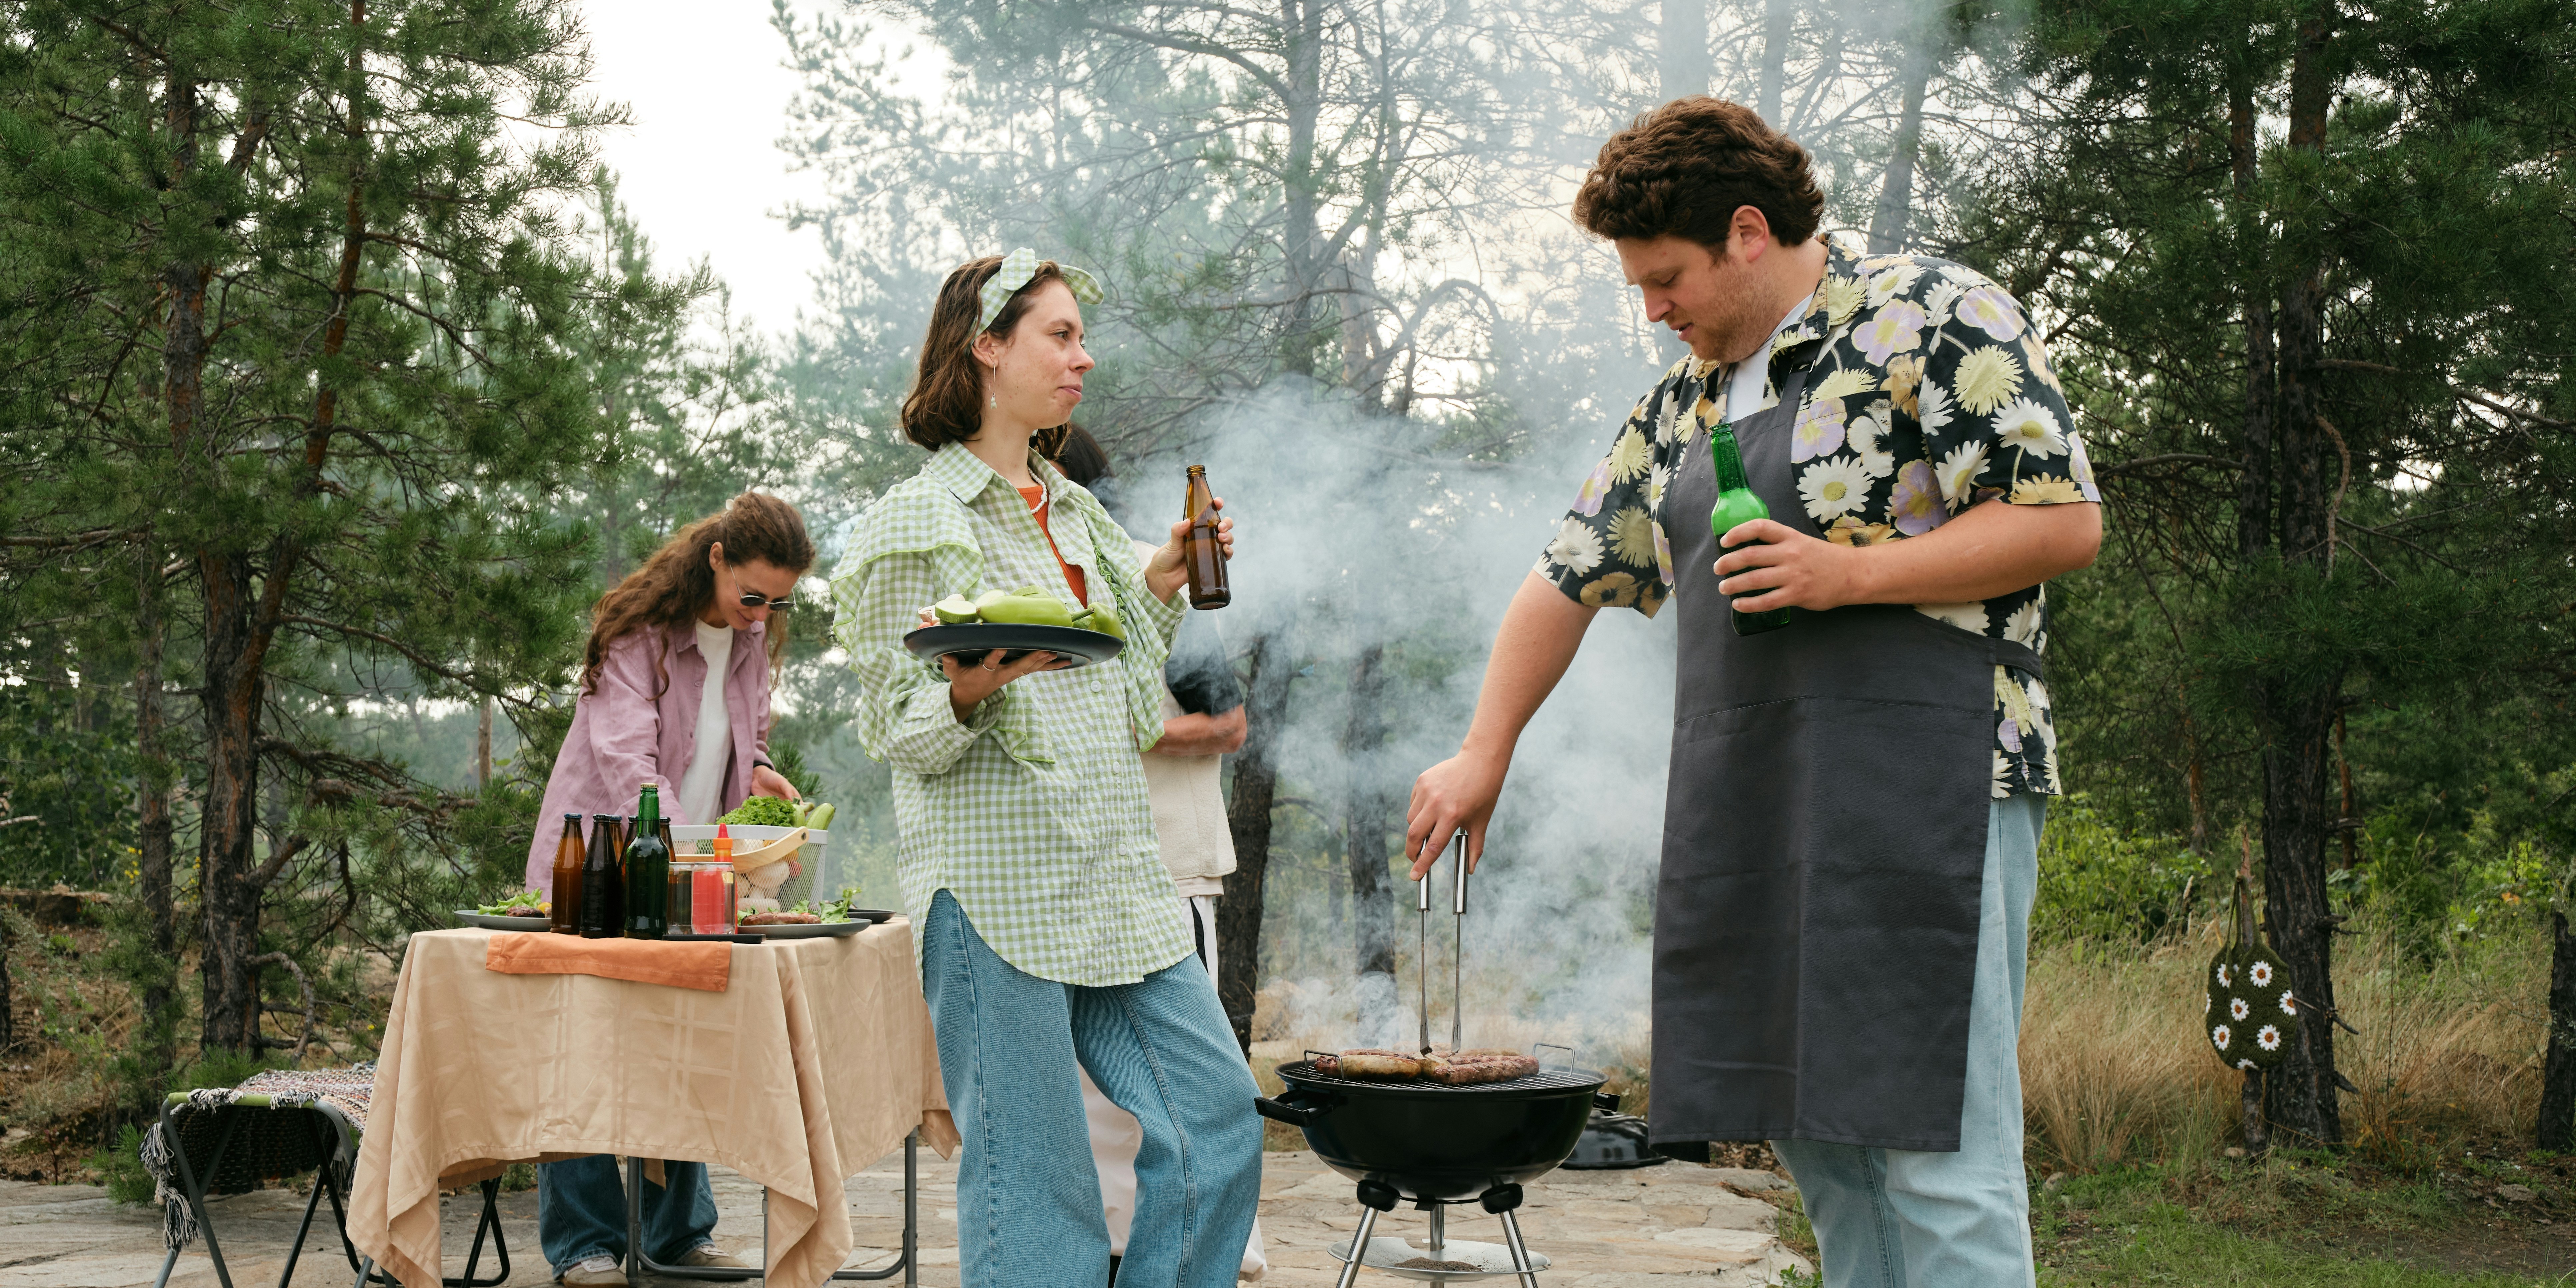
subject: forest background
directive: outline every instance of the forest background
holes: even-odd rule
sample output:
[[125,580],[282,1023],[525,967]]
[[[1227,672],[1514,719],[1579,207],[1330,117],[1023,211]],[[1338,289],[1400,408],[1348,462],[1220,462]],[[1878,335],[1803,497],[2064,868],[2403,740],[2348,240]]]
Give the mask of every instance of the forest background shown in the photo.
[[[5,909],[0,1045],[12,1137],[56,1160],[109,1144],[193,1061],[276,1052],[310,1063],[367,1058],[402,937],[515,885],[569,703],[586,607],[672,528],[754,485],[796,501],[833,562],[849,519],[919,461],[892,423],[937,280],[964,257],[1026,244],[1102,273],[1087,424],[1118,461],[1104,498],[1140,532],[1179,504],[1179,465],[1204,461],[1246,526],[1236,605],[1216,617],[1249,697],[1252,739],[1226,773],[1241,866],[1222,904],[1226,1004],[1251,1039],[1366,1037],[1407,1023],[1397,836],[1410,776],[1456,745],[1500,608],[1630,403],[1675,356],[1566,205],[1600,140],[1655,102],[1706,91],[1747,102],[1814,152],[1835,226],[1860,245],[1955,257],[2006,284],[2044,329],[2109,501],[2100,563],[2052,585],[2052,681],[2071,797],[2051,812],[2033,1032],[2067,1014],[2065,1085],[2031,1071],[2039,1147],[2078,1168],[2232,1140],[2234,1087],[2197,1047],[2193,963],[2215,946],[2228,876],[2250,861],[2272,937],[2323,1022],[2263,1091],[2275,1140],[2408,1154],[2469,1132],[2566,1149],[2575,1103],[2576,952],[2563,911],[2576,854],[2572,498],[2576,485],[2576,12],[2547,0],[2133,2],[1280,0],[1271,6],[918,0],[775,12],[780,48],[804,80],[782,143],[828,195],[793,213],[830,251],[798,327],[773,335],[736,322],[706,268],[660,262],[596,154],[621,109],[595,99],[576,15],[553,0],[254,0],[218,7],[14,0],[0,5],[0,832],[0,884],[109,892],[86,940]],[[1568,1042],[1642,1086],[1646,954],[1672,660],[1669,627],[1610,613],[1522,748],[1467,945],[1472,1011],[1501,1038]],[[801,589],[772,742],[793,777],[842,808],[833,847],[874,902],[896,901],[886,775],[856,750],[819,579]],[[2115,1076],[2124,1044],[2167,1054]],[[1852,748],[1853,774],[1904,747]]]

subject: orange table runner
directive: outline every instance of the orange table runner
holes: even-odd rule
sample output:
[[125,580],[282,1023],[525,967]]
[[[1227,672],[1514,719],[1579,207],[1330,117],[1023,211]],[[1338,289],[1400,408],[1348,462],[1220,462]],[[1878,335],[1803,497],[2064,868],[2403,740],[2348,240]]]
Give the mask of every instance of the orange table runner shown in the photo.
[[941,1155],[953,1154],[958,1138],[942,1093],[936,1053],[905,918],[847,937],[699,946],[727,952],[729,985],[721,993],[576,974],[507,974],[485,969],[493,938],[536,938],[471,929],[418,933],[408,941],[374,1081],[372,1114],[353,1181],[347,1229],[357,1246],[410,1288],[440,1288],[439,1191],[495,1174],[503,1165],[601,1153],[720,1164],[768,1188],[768,1281],[782,1288],[819,1287],[854,1247],[842,1197],[844,1180],[895,1149],[915,1126]]
[[618,938],[587,939],[576,935],[541,932],[492,932],[489,938],[484,964],[486,970],[508,974],[575,974],[717,992],[726,991],[733,945],[719,942],[671,942]]

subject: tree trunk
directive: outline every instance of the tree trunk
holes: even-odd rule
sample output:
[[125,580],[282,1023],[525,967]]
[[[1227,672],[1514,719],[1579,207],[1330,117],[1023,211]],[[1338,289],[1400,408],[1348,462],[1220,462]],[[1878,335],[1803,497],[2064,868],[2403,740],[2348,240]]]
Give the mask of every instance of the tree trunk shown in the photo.
[[1287,101],[1282,104],[1287,121],[1287,145],[1283,181],[1286,224],[1284,235],[1287,316],[1280,339],[1280,364],[1283,371],[1311,377],[1314,373],[1318,333],[1316,299],[1322,288],[1323,272],[1319,185],[1315,162],[1320,116],[1324,0],[1281,0],[1282,26],[1287,39]]
[[135,686],[138,773],[137,838],[138,889],[148,950],[139,964],[145,974],[139,990],[141,1024],[135,1043],[141,1069],[133,1109],[147,1117],[157,1106],[166,1081],[176,1064],[177,1004],[177,921],[174,895],[172,790],[177,768],[168,753],[163,670],[165,632],[161,610],[163,550],[148,536],[137,544],[137,624],[138,663]]
[[1776,129],[1784,128],[1781,116],[1786,57],[1793,32],[1794,9],[1792,0],[1766,0],[1765,9],[1763,58],[1759,80],[1757,110],[1764,121]]
[[1261,938],[1273,812],[1278,783],[1277,748],[1294,671],[1294,654],[1281,629],[1270,629],[1254,637],[1246,658],[1246,740],[1236,757],[1227,817],[1237,863],[1217,907],[1220,1002],[1240,1044],[1248,1054],[1260,972]]
[[2259,1157],[2268,1149],[2268,1130],[2264,1117],[2264,1073],[2259,1069],[2248,1069],[2243,1072],[2240,1096],[2243,1146],[2249,1158]]
[[2548,999],[2549,1025],[2536,1136],[2537,1148],[2564,1154],[2576,1149],[2576,934],[2572,934],[2566,912],[2552,911],[2553,948]]
[[1664,102],[1691,95],[1704,94],[1709,90],[1709,32],[1706,0],[1661,0],[1659,18],[1659,95]]
[[[2328,901],[2325,865],[2327,740],[2336,708],[2338,678],[2300,683],[2278,679],[2263,681],[2256,705],[2263,749],[2265,870],[2269,931],[2307,1014],[2300,1044],[2266,1083],[2271,1122],[2308,1145],[2331,1146],[2341,1142],[2331,1016],[2335,1003],[2331,969],[2333,923]],[[2327,567],[2330,498],[2325,487],[2318,402],[2323,296],[2323,265],[2311,263],[2284,295],[2278,321],[2280,345],[2279,486],[2277,496],[2279,555],[2287,563],[2321,571]],[[2326,46],[2331,24],[2330,9],[2299,24],[2291,77],[2289,143],[2295,149],[2322,150],[2332,87]]]
[[204,613],[202,713],[203,717],[205,792],[201,807],[200,898],[203,927],[201,1047],[250,1052],[255,1034],[256,987],[249,959],[257,955],[260,889],[256,881],[257,745],[262,701],[264,643],[255,628],[251,562],[240,553],[206,550],[199,557]]
[[1359,1030],[1366,1045],[1381,1045],[1389,1040],[1384,1031],[1396,1011],[1394,927],[1391,919],[1388,832],[1389,797],[1382,779],[1380,751],[1385,739],[1383,646],[1373,629],[1364,629],[1350,688],[1350,709],[1340,746],[1346,771],[1344,842],[1351,898],[1352,945],[1363,1007]]
[[1902,73],[1900,117],[1882,187],[1876,203],[1869,238],[1871,254],[1892,254],[1904,249],[1908,231],[1914,178],[1920,151],[1923,112],[1928,83],[1936,61],[1930,32],[1917,32],[1909,42]]
[[[256,652],[249,637],[251,569],[240,554],[202,546],[196,553],[204,610],[202,709],[206,734],[199,856],[201,903],[206,922],[201,1043],[207,1049],[248,1050],[250,1005],[242,913],[242,879],[250,870],[256,796],[256,718],[260,694]],[[220,446],[204,433],[205,300],[213,266],[202,261],[173,261],[162,274],[170,301],[163,337],[163,402],[175,458],[210,480],[221,467]],[[169,190],[183,192],[197,159],[197,86],[173,63],[165,82],[164,128],[169,134]],[[254,940],[257,896],[248,899]]]
[[[282,620],[289,585],[303,558],[303,547],[291,526],[272,541],[253,597],[254,564],[246,552],[208,547],[197,552],[204,600],[204,709],[207,790],[201,820],[200,891],[205,924],[202,1046],[255,1053],[259,1044],[257,967],[260,906],[265,889],[300,847],[300,839],[274,838],[266,859],[254,866],[258,762],[266,654]],[[343,244],[319,353],[326,372],[344,350],[368,231],[364,202],[365,131],[364,0],[352,0],[345,131],[352,147]],[[326,381],[318,389],[296,486],[299,497],[317,496],[335,423],[339,389]],[[211,472],[214,447],[206,447]]]
[[488,787],[492,769],[492,741],[494,718],[494,700],[486,695],[477,705],[477,733],[474,768],[474,782],[478,794]]

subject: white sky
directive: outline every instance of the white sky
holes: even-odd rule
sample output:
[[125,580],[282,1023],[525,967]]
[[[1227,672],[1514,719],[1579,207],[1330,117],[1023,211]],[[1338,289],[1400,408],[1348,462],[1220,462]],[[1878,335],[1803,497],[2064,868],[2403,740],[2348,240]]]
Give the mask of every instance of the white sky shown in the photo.
[[770,26],[771,8],[764,0],[582,0],[595,58],[594,93],[630,105],[635,125],[606,135],[604,160],[620,177],[620,193],[654,247],[656,263],[668,274],[703,256],[732,290],[734,311],[772,333],[787,329],[811,293],[810,274],[824,261],[819,235],[812,228],[791,232],[776,214],[793,201],[820,195],[815,176],[790,174],[786,155],[776,146],[798,78],[783,65],[785,42]]

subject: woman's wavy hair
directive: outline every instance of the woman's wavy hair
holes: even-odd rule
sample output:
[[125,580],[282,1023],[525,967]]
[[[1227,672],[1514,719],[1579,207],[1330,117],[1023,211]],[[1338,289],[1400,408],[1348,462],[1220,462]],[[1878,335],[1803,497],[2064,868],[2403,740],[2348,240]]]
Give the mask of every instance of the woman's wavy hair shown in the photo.
[[[917,361],[916,379],[900,410],[900,424],[908,440],[930,450],[972,438],[981,429],[984,370],[971,351],[981,310],[980,291],[1002,264],[1001,256],[984,256],[960,265],[946,278],[937,297]],[[1031,294],[1048,282],[1065,280],[1055,260],[1040,261],[1029,281],[1013,293],[984,332],[1007,340],[1026,311]]]
[[1776,241],[1791,247],[1805,242],[1817,228],[1823,205],[1806,150],[1745,107],[1708,95],[1679,98],[1641,116],[1605,143],[1575,196],[1574,217],[1590,233],[1614,240],[1679,236],[1716,252],[1727,244],[1735,210],[1749,204],[1762,212]]
[[[711,547],[721,542],[726,563],[763,562],[801,576],[814,563],[816,551],[797,508],[768,494],[747,490],[731,500],[723,511],[683,526],[631,574],[600,598],[594,606],[580,692],[593,693],[611,644],[632,631],[656,626],[668,632],[700,617],[714,600],[716,580],[708,558]],[[765,634],[773,683],[790,633],[776,622]],[[669,685],[661,651],[655,651],[656,697]]]

